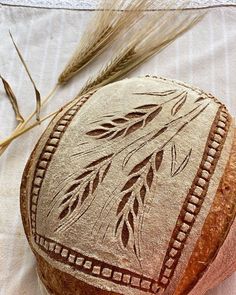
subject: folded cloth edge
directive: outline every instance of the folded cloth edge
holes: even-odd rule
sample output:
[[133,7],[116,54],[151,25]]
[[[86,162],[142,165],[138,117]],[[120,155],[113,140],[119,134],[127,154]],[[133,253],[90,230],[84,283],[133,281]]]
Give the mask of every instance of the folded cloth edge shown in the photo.
[[[100,1],[101,0],[79,0],[81,1],[73,0],[68,1],[64,0],[20,0],[22,1],[16,0],[0,0],[0,5],[20,6],[31,7],[45,8],[64,9],[87,10],[92,10],[96,9]],[[186,8],[198,8],[224,6],[236,6],[236,0],[191,0],[193,1],[188,1],[189,3]],[[177,3],[184,3],[180,0],[177,0]],[[155,10],[155,3],[153,7]]]

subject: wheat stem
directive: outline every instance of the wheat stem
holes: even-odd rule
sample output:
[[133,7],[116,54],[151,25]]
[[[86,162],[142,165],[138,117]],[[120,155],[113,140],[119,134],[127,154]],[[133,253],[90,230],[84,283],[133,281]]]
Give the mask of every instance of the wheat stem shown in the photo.
[[[50,114],[44,118],[39,121],[34,122],[32,125],[28,126],[27,125],[36,114],[36,110],[33,112],[26,118],[24,122],[20,122],[17,126],[15,130],[6,138],[2,141],[0,141],[0,156],[1,156],[14,139],[25,133],[35,127],[39,125],[41,125],[39,124],[52,116],[52,115],[57,113],[58,111],[55,112]],[[42,101],[41,106],[45,105],[54,95],[56,92],[59,86],[58,83]]]
[[[26,118],[24,122],[19,123],[16,128],[12,133],[13,135],[18,130],[25,127],[28,123],[36,114],[36,110],[34,111]],[[54,95],[58,89],[59,85],[57,84],[50,92],[42,101],[41,106],[44,106]]]
[[[47,96],[43,99],[41,103],[41,107],[45,105],[55,94],[59,87],[59,86],[57,83]],[[26,118],[24,124],[23,122],[22,127],[23,127],[32,119],[35,114],[36,116],[36,110],[30,114],[28,118]]]
[[5,150],[11,142],[23,134],[37,126],[48,119],[57,114],[60,110],[58,110],[52,113],[51,113],[40,120],[40,122],[37,121],[26,127],[19,130],[4,140],[0,142],[0,156],[3,152],[1,151],[5,151]]
[[41,96],[31,75],[27,65],[16,43],[10,31],[9,32],[10,36],[17,53],[24,68],[34,88],[35,93],[36,105],[35,114],[36,112],[36,120],[39,121],[40,121],[40,117],[41,103]]

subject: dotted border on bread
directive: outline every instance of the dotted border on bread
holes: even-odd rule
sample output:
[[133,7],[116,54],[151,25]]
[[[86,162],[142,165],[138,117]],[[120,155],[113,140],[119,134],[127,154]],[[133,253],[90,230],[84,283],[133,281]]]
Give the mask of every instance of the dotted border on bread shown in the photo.
[[68,110],[57,123],[54,127],[52,132],[43,149],[37,162],[35,171],[33,179],[33,183],[31,191],[30,207],[31,217],[31,231],[34,236],[36,232],[36,215],[38,200],[39,195],[42,183],[49,164],[59,144],[61,138],[75,115],[79,110],[82,106],[95,91],[91,92],[86,95],[82,96],[81,99]]
[[46,238],[38,234],[35,234],[35,241],[42,251],[48,254],[47,255],[53,259],[70,266],[75,270],[77,270],[91,276],[100,278],[106,280],[112,281],[112,282],[120,285],[127,286],[140,290],[154,294],[157,294],[161,289],[156,281],[147,277],[140,275],[128,270],[118,267],[109,264],[87,256],[82,254],[48,238]]
[[[57,148],[60,140],[73,118],[82,106],[94,92],[84,96],[64,114],[54,127],[53,131],[44,148],[42,151],[36,166],[31,193],[30,207],[31,217],[31,228],[36,244],[45,252],[49,255],[53,253],[53,258],[72,266],[76,269],[93,276],[112,281],[117,284],[128,286],[157,295],[161,289],[165,289],[168,285],[176,267],[188,236],[195,221],[195,219],[201,208],[204,198],[203,192],[207,192],[208,187],[211,175],[211,167],[216,166],[218,160],[226,138],[230,120],[229,115],[223,105],[211,95],[206,95],[215,101],[220,107],[215,119],[216,125],[210,133],[214,135],[208,143],[204,155],[204,166],[199,168],[197,175],[199,181],[192,184],[196,186],[191,197],[184,205],[181,211],[185,212],[182,216],[181,227],[178,226],[178,232],[174,231],[170,243],[162,268],[158,281],[140,275],[118,267],[113,266],[78,253],[56,242],[41,236],[36,233],[36,214],[38,199],[42,182],[51,159]],[[200,94],[206,94],[200,90],[194,89],[180,82],[168,80],[164,78],[157,78],[164,81],[170,81],[174,83],[188,88]]]

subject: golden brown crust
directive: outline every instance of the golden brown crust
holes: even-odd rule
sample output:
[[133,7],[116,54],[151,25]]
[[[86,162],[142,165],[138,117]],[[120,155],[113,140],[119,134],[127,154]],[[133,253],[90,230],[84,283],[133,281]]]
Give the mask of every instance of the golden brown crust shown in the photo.
[[201,235],[196,245],[181,281],[174,295],[184,295],[189,293],[189,292],[196,284],[203,275],[216,256],[220,248],[225,240],[236,213],[236,133],[230,158],[226,167],[225,172],[222,178],[209,214],[207,217],[203,227]]
[[41,280],[44,284],[46,288],[51,295],[108,295],[120,295],[120,294],[108,291],[102,290],[87,284],[77,279],[72,276],[57,269],[53,267],[48,263],[40,256],[36,255],[37,259],[38,271],[39,276]]
[[34,250],[31,244],[30,238],[30,228],[29,213],[27,203],[27,191],[26,187],[29,170],[33,161],[33,159],[36,149],[36,147],[35,147],[29,159],[28,160],[24,170],[21,182],[20,195],[20,208],[22,221],[25,233],[28,241],[33,252],[34,252]]

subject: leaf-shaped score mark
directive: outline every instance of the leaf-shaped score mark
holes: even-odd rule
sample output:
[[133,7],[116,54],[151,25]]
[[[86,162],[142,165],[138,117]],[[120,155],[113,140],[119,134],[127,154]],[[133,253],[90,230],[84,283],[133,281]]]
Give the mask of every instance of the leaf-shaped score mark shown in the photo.
[[136,216],[138,215],[139,207],[139,203],[136,197],[134,200],[133,209]]
[[177,90],[173,89],[175,90],[158,91],[160,92],[156,91],[157,92],[145,92],[135,93],[133,94],[140,95],[154,96],[158,96],[162,97],[171,95],[175,93],[176,93]]
[[129,120],[127,120],[123,118],[116,118],[118,119],[114,119],[111,121],[117,124],[123,124],[127,122]]
[[143,117],[146,113],[140,112],[132,112],[130,113],[126,115],[125,114],[125,118],[132,119]]
[[106,156],[100,158],[94,161],[88,165],[87,164],[86,168],[90,168],[96,166],[109,159],[113,157],[112,156],[115,154],[113,153],[111,154],[110,154]]
[[122,199],[120,203],[119,204],[117,211],[117,213],[115,214],[119,215],[119,214],[124,208],[130,199],[130,198],[132,194],[132,192],[129,192],[125,194]]
[[148,124],[161,112],[162,108],[163,107],[159,107],[157,108],[146,117],[145,122],[145,126]]
[[69,206],[66,206],[62,211],[59,216],[59,218],[60,220],[66,217],[69,212]]
[[155,104],[146,104],[148,105],[144,105],[134,108],[137,110],[146,110],[155,108],[159,105]]
[[132,212],[129,212],[128,215],[128,221],[132,229],[133,232],[134,230],[134,218]]
[[154,177],[153,169],[151,165],[150,167],[146,177],[146,182],[149,188],[150,189],[152,185]]
[[145,185],[143,185],[140,190],[140,195],[142,203],[144,204],[145,198],[147,191]]
[[129,230],[125,221],[122,228],[121,236],[124,248],[125,246],[126,248],[129,240]]
[[152,156],[151,154],[150,156],[149,156],[139,163],[133,168],[129,174],[130,175],[138,172],[147,165],[147,164],[150,160]]
[[201,96],[194,102],[196,103],[201,102],[207,99],[207,97],[203,97]]
[[154,120],[161,111],[163,107],[156,104],[148,104],[137,107],[132,111],[124,115],[123,117],[111,119],[111,121],[103,123],[95,129],[87,132],[86,134],[97,139],[108,139],[112,140],[120,137],[129,135],[140,129],[144,127]]
[[140,121],[135,123],[130,126],[126,131],[125,135],[128,135],[134,132],[139,129],[143,126],[143,120]]
[[164,150],[160,150],[162,151],[157,152],[155,156],[155,168],[156,172],[158,171],[162,163],[164,154]]
[[174,116],[179,112],[186,102],[187,98],[187,92],[184,92],[183,94],[177,102],[176,102],[171,111],[171,114]]
[[101,181],[102,183],[107,174],[110,169],[111,165],[111,162],[110,162],[105,169],[102,176]]
[[90,131],[86,133],[87,135],[92,136],[99,136],[104,134],[108,131],[105,129],[96,129],[91,131]]
[[83,192],[82,193],[81,200],[81,204],[83,204],[85,200],[86,200],[89,195],[90,191],[90,181],[89,181],[86,186]]
[[139,180],[140,176],[141,175],[136,175],[138,176],[134,176],[128,180],[124,186],[121,191],[125,191],[133,187],[135,183]]
[[[126,248],[128,245],[129,241],[131,237],[131,232],[133,236],[134,235],[135,229],[135,219],[133,214],[131,210],[125,215],[126,214],[121,215],[118,221],[116,227],[115,232],[117,235],[118,229],[121,225],[121,241],[124,248]],[[134,245],[134,250],[135,248],[135,243]]]
[[102,127],[107,128],[112,128],[116,125],[114,125],[110,123],[105,123],[101,125]]
[[191,156],[192,150],[191,148],[189,152],[180,164],[181,165],[177,166],[177,153],[176,146],[174,143],[171,149],[171,155],[172,159],[171,166],[171,176],[174,177],[181,173],[186,167],[188,164]]

